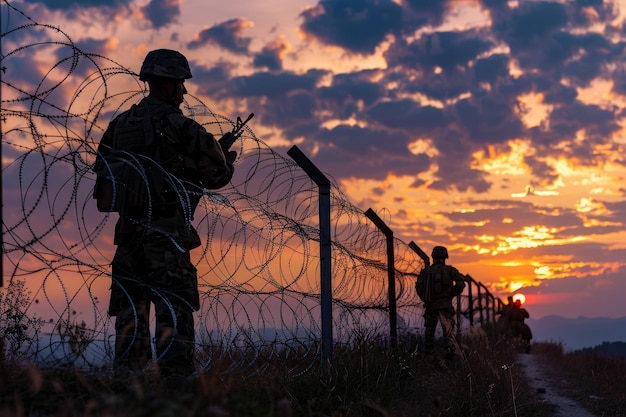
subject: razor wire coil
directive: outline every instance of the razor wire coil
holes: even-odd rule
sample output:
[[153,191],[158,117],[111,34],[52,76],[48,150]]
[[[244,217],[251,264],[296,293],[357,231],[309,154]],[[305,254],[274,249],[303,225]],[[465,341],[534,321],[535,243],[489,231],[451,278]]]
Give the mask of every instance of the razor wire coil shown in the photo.
[[[61,28],[36,22],[6,0],[2,0],[2,39],[3,43],[1,97],[3,176],[4,182],[3,255],[5,286],[21,282],[19,310],[30,331],[37,332],[21,350],[42,363],[97,368],[112,361],[114,336],[106,302],[111,281],[110,264],[114,250],[111,233],[117,215],[97,212],[92,195],[96,175],[92,171],[98,142],[109,121],[147,93],[135,73],[107,57],[82,51]],[[273,150],[247,126],[235,147],[238,153],[235,174],[230,184],[217,191],[203,191],[192,222],[202,237],[203,245],[191,252],[197,271],[202,306],[196,315],[196,353],[202,368],[228,371],[264,366],[276,359],[290,364],[288,371],[296,375],[313,367],[320,354],[319,222],[317,218],[317,188],[296,163]],[[350,345],[366,329],[377,334],[387,334],[389,328],[385,237],[341,191],[335,181],[331,180],[331,221],[334,343]],[[410,333],[421,326],[421,305],[414,289],[416,274],[424,267],[423,261],[399,239],[395,239],[397,309],[401,331]],[[188,93],[183,104],[184,113],[218,136],[232,129],[234,121],[209,109],[200,98]],[[40,50],[52,61],[32,64]],[[0,316],[11,330],[14,323]]]

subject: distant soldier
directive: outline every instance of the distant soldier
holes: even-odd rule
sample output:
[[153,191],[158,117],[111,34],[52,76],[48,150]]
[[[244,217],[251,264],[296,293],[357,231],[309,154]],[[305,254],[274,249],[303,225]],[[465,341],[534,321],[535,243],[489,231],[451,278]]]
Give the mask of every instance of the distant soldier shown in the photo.
[[510,328],[512,337],[522,340],[524,351],[529,354],[530,350],[530,341],[532,338],[532,333],[530,327],[525,323],[525,319],[530,317],[526,309],[521,307],[521,301],[516,299],[509,315]]
[[510,319],[511,313],[514,307],[513,297],[510,294],[507,298],[507,304],[503,305],[499,313],[500,316],[499,321],[503,326],[505,331],[508,330]]
[[453,298],[460,295],[465,287],[465,278],[455,267],[444,264],[449,255],[446,248],[442,246],[435,246],[432,251],[433,264],[425,268],[420,272],[416,285],[418,295],[424,303],[425,345],[425,354],[432,354],[434,350],[436,325],[440,322],[443,333],[447,352],[446,359],[451,359],[456,351],[457,343],[455,339],[455,312],[452,301]]

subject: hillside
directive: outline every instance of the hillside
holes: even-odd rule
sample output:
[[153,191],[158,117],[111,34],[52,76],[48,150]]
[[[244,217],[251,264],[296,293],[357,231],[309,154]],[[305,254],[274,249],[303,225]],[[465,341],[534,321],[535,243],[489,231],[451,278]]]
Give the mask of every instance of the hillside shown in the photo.
[[581,349],[583,350],[580,351],[584,353],[588,352],[592,352],[600,354],[604,356],[615,357],[621,357],[626,358],[626,342],[605,342],[600,345],[594,347]]

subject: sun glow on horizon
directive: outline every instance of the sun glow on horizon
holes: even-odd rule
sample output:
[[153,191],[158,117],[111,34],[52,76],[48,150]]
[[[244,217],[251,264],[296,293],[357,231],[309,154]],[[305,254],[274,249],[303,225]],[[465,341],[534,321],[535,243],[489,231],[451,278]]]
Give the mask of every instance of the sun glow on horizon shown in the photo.
[[521,305],[525,304],[526,300],[526,296],[524,294],[520,293],[517,293],[513,295],[513,301],[520,301]]

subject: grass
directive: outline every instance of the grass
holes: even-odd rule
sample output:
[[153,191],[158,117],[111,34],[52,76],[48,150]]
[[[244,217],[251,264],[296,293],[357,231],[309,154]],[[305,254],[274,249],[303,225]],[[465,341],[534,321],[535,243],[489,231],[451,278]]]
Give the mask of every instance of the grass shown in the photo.
[[533,352],[549,362],[561,395],[574,399],[595,415],[607,417],[626,416],[626,357],[606,356],[594,351],[584,350],[569,352],[565,353],[561,344],[555,343],[539,343],[533,345]]
[[[399,350],[389,351],[374,332],[355,331],[353,347],[336,346],[332,363],[322,369],[298,362],[298,357],[274,351],[201,352],[198,359],[211,359],[211,370],[186,380],[162,379],[156,371],[133,376],[116,374],[109,369],[83,371],[69,367],[45,369],[20,362],[19,347],[35,339],[41,327],[42,319],[27,317],[23,312],[29,296],[19,283],[14,283],[5,297],[0,293],[0,417],[82,416],[149,417],[297,417],[491,417],[502,416],[525,417],[554,417],[555,407],[544,402],[529,386],[516,359],[523,347],[502,336],[503,332],[496,327],[472,328],[464,333],[458,356],[451,364],[441,355],[425,356],[412,345],[416,337],[402,338]],[[595,350],[567,352],[557,343],[534,343],[531,351],[550,363],[554,382],[561,395],[574,399],[598,416],[613,417],[626,415],[626,358],[603,356]],[[58,326],[58,333],[78,357],[92,339],[84,323]],[[237,368],[236,360],[262,365],[258,370]],[[294,377],[294,369],[303,371]]]
[[0,388],[0,417],[55,416],[177,417],[181,416],[312,417],[384,417],[487,416],[550,417],[555,413],[551,405],[540,402],[525,381],[520,368],[515,362],[516,346],[499,336],[498,332],[488,329],[474,329],[464,336],[460,357],[451,363],[437,355],[427,357],[413,349],[400,349],[391,353],[375,341],[364,340],[356,348],[335,348],[332,365],[324,369],[315,369],[297,377],[289,377],[285,369],[294,364],[275,362],[257,372],[232,372],[226,375],[204,372],[189,380],[162,380],[156,372],[133,377],[116,375],[107,370],[87,373],[69,368],[46,369],[14,364],[5,364],[0,367],[3,382]]

